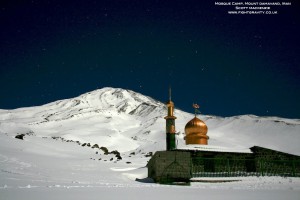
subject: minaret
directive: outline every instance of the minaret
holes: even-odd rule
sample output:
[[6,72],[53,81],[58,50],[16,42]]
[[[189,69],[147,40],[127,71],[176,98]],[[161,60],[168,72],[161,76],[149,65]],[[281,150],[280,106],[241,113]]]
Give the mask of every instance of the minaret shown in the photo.
[[176,117],[173,115],[174,111],[174,104],[171,100],[171,86],[169,89],[169,101],[166,103],[168,111],[168,115],[163,119],[166,119],[166,151],[176,149],[175,131],[175,121]]

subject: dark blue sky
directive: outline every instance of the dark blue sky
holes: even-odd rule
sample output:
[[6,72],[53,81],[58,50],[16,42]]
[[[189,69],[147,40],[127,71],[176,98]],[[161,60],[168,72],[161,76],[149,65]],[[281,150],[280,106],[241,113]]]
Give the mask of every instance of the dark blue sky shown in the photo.
[[278,116],[290,118],[300,118],[300,69],[299,62],[300,56],[299,3],[295,0],[289,7],[278,7],[274,8],[280,13],[276,15],[227,15],[228,7],[214,5],[214,1],[153,0],[115,0],[31,1],[10,1],[0,2],[0,63],[0,109],[8,109],[45,104],[57,100],[74,97],[86,92],[109,86],[133,90],[165,102],[168,97],[168,86],[172,85],[172,98],[178,108],[193,113],[192,103],[197,101],[203,114],[226,116],[253,114],[261,116]]

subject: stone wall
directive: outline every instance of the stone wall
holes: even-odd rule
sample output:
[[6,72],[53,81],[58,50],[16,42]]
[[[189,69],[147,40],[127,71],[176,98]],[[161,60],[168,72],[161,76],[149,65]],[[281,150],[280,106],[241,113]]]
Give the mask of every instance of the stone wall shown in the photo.
[[189,152],[167,151],[159,151],[154,154],[154,155],[150,160],[147,166],[148,168],[148,177],[152,178],[155,182],[165,183],[172,182],[188,182],[191,177],[191,156]]

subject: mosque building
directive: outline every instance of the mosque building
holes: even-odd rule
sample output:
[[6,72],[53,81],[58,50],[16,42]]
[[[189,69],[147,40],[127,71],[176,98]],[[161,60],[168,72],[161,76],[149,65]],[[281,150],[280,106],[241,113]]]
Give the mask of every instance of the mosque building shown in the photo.
[[169,87],[169,99],[166,104],[167,110],[167,116],[163,118],[166,120],[166,150],[156,152],[149,161],[147,165],[148,169],[148,177],[152,178],[155,182],[163,183],[180,182],[189,182],[192,178],[199,177],[216,177],[249,176],[270,176],[274,175],[278,176],[295,176],[300,177],[300,156],[294,155],[257,146],[242,150],[238,149],[232,149],[212,146],[208,145],[209,136],[207,135],[208,128],[204,121],[198,118],[197,114],[199,107],[197,104],[193,104],[195,111],[195,116],[185,126],[185,147],[176,148],[176,137],[175,120],[178,119],[174,115],[174,103],[171,99],[171,90]]

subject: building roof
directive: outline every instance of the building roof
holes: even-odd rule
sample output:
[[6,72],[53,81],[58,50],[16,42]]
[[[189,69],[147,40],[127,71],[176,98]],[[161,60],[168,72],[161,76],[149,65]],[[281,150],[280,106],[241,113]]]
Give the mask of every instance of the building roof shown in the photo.
[[252,153],[251,149],[247,148],[241,148],[243,149],[235,148],[221,147],[217,146],[207,145],[185,145],[180,147],[179,146],[178,150],[186,150],[203,151],[218,152],[222,152],[239,153]]

